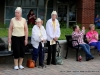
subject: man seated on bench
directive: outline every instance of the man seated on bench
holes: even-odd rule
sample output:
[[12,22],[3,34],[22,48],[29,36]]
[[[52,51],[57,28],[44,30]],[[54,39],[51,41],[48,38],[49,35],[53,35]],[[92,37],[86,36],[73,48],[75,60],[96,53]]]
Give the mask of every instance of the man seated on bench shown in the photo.
[[[90,53],[90,46],[83,41],[83,38],[85,33],[85,27],[82,27],[82,31],[80,31],[80,29],[78,25],[73,26],[73,33],[72,33],[72,38],[73,40],[77,40],[78,41],[78,43],[76,41],[73,41],[73,45],[74,47],[78,47],[79,44],[79,47],[81,47],[83,51],[84,50],[84,52],[86,53],[86,61],[88,61],[95,58],[92,56],[92,54]],[[80,43],[78,44],[78,43]]]
[[89,29],[89,30],[86,35],[87,41],[88,41],[90,46],[92,46],[96,47],[99,53],[100,56],[100,41],[98,41],[98,35],[99,35],[97,31],[95,29],[95,25],[94,24],[90,24]]

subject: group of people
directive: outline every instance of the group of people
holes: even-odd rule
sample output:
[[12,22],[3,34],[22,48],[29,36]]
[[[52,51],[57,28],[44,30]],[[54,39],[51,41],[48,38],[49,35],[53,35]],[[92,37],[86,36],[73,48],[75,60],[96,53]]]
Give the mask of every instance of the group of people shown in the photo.
[[[39,55],[39,66],[43,66],[43,62],[44,58],[43,51],[44,43],[47,42],[48,46],[48,52],[47,61],[47,65],[54,64],[52,65],[56,65],[56,57],[55,59],[56,53],[56,42],[60,36],[60,25],[57,19],[56,20],[57,16],[57,12],[55,11],[54,10],[51,14],[51,19],[48,20],[46,24],[46,29],[44,28],[42,24],[43,24],[43,21],[39,18],[38,17],[35,21],[35,24],[32,29],[31,43],[33,47],[32,56],[32,60],[34,60],[36,64],[36,62]],[[8,42],[11,43],[13,52],[14,60],[14,69],[16,70],[20,69],[24,69],[24,66],[22,65],[25,52],[25,47],[28,43],[28,29],[26,20],[22,17],[22,9],[21,7],[17,7],[15,11],[15,17],[11,19],[9,29],[8,38]],[[35,18],[34,14],[33,15],[29,16],[31,15],[27,16],[29,17],[29,19],[34,17]],[[30,11],[30,13],[34,13],[33,12]]]
[[[95,25],[94,24],[90,24],[90,26],[89,26],[89,31],[86,33],[86,38],[88,42],[88,44],[87,43],[85,43],[83,39],[84,39],[84,35],[85,35],[85,28],[83,26],[82,31],[80,29],[78,25],[73,26],[73,33],[72,33],[72,38],[73,40],[77,40],[78,41],[78,43],[76,41],[73,41],[73,45],[74,47],[77,47],[77,46],[81,47],[83,51],[83,49],[86,55],[86,61],[92,60],[91,59],[94,59],[94,56],[91,54],[91,52],[90,52],[90,46],[93,46],[96,47],[100,56],[100,41],[98,41],[99,39],[98,37],[99,34],[98,34],[98,32],[95,30]],[[78,43],[79,43],[79,44]]]
[[[55,11],[54,10],[51,14],[51,19],[48,20],[46,24],[46,30],[43,25],[43,21],[39,18],[37,18],[37,19],[36,18],[33,13],[31,9],[29,16],[28,14],[28,17],[29,21],[28,19],[29,22],[31,18],[33,18],[37,20],[34,21],[33,20],[32,24],[35,24],[32,29],[31,43],[33,47],[32,56],[32,60],[34,60],[36,64],[36,62],[39,55],[39,66],[43,66],[44,54],[43,49],[45,41],[46,43],[47,41],[48,48],[47,65],[54,64],[52,65],[56,65],[56,42],[60,36],[61,32],[60,34],[60,25],[58,20],[57,19],[57,12]],[[20,69],[24,69],[24,66],[22,65],[25,52],[25,47],[28,43],[28,28],[26,18],[25,20],[22,16],[22,9],[21,7],[17,7],[15,11],[15,17],[11,19],[9,29],[8,38],[8,42],[11,43],[13,52],[14,62],[14,69],[16,70]],[[88,61],[92,59],[94,59],[94,57],[91,53],[90,50],[90,46],[94,46],[98,48],[97,49],[100,55],[100,42],[98,40],[98,33],[95,29],[95,25],[94,24],[90,24],[89,29],[90,30],[86,33],[86,37],[89,44],[86,44],[83,39],[85,32],[85,27],[82,28],[82,32],[80,29],[78,25],[73,26],[73,30],[72,35],[73,40],[78,40],[79,44],[79,45],[84,51],[86,55],[86,61]],[[78,45],[78,43],[74,41],[73,44],[73,46],[77,47]]]

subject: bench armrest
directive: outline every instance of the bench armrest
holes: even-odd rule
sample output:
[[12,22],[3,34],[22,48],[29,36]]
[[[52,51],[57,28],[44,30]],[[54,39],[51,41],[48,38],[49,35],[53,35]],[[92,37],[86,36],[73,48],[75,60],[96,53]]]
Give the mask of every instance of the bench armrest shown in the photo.
[[79,44],[78,40],[71,40],[73,41],[71,42],[76,41],[78,45],[77,46],[79,49]]

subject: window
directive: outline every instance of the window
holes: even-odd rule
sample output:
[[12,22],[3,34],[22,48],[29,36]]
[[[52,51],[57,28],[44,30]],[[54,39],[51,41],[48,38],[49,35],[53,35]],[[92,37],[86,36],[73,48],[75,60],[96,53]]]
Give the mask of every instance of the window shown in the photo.
[[69,9],[69,21],[76,21],[76,7],[75,3],[71,3],[73,4],[70,4]]
[[39,0],[38,3],[38,7],[44,7],[44,0]]
[[100,1],[96,0],[95,7],[95,14],[96,14],[100,15]]
[[[33,8],[34,14],[37,16],[35,17],[40,17],[43,21],[44,17],[45,10],[44,6],[45,4],[45,0],[6,0],[5,13],[5,24],[7,24],[6,28],[7,27],[9,27],[9,25],[11,18],[13,18],[15,15],[15,11],[16,7],[20,6],[21,8],[22,6],[22,16],[27,19],[27,16],[31,8],[32,10]],[[48,6],[47,19],[51,18],[51,13],[53,9],[53,0],[49,0]]]
[[51,14],[53,10],[54,9],[48,8],[47,15],[47,20],[51,18]]
[[6,6],[21,6],[21,0],[6,0]]
[[10,18],[14,17],[15,13],[14,14],[15,8],[16,7],[6,7],[6,13],[5,18],[8,19],[12,19]]
[[30,7],[32,6],[36,7],[37,5],[37,0],[22,0],[22,6],[28,7],[26,6]]
[[45,9],[43,8],[39,8],[38,11],[38,17],[42,19],[43,20],[44,19],[44,15]]

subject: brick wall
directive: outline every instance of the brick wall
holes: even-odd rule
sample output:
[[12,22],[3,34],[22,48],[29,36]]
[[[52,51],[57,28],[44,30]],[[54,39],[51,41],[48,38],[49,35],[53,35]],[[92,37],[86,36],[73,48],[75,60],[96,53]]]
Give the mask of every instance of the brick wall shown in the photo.
[[77,0],[77,23],[83,24],[81,25],[84,26],[87,28],[88,28],[89,24],[94,23],[94,17],[95,13],[94,15],[95,11],[95,0]]

